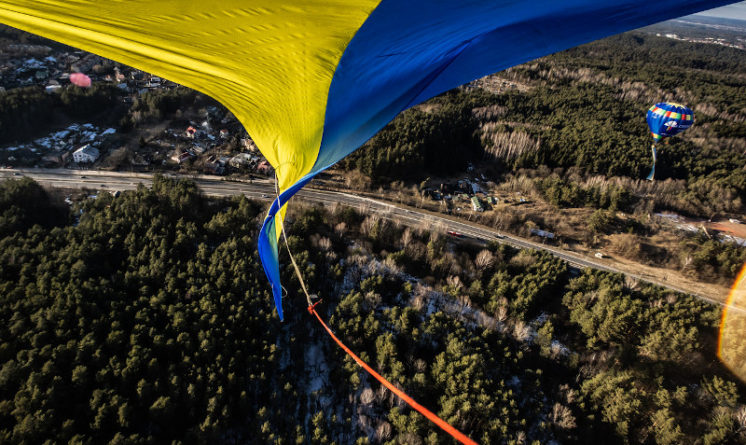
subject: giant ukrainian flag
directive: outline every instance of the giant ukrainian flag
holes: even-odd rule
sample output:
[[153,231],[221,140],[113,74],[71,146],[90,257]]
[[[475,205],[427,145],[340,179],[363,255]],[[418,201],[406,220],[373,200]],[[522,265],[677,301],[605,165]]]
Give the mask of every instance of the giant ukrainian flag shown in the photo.
[[0,22],[136,67],[206,93],[225,104],[241,122],[277,172],[281,194],[273,203],[260,233],[259,252],[271,285],[279,317],[283,318],[277,245],[285,202],[310,179],[360,146],[399,112],[444,91],[499,70],[596,39],[660,21],[731,3],[735,0],[265,0],[0,0]]

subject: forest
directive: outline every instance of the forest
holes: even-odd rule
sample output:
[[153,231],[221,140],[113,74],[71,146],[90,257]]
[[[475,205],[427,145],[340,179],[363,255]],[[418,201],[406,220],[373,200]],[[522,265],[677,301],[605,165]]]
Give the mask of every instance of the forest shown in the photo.
[[[372,443],[450,443],[450,439],[376,383],[335,346],[307,312],[286,253],[281,254],[286,320],[279,323],[255,249],[264,205],[243,198],[207,199],[192,183],[157,177],[151,190],[144,187],[117,196],[81,194],[68,206],[59,190],[46,190],[29,179],[0,182],[0,443],[8,443]],[[719,307],[614,274],[574,269],[546,252],[513,249],[499,244],[455,244],[435,230],[405,227],[340,206],[312,208],[296,202],[288,216],[288,242],[310,288],[324,300],[317,308],[340,338],[365,360],[424,405],[481,443],[509,444],[570,443],[746,443],[746,389],[715,359]]]
[[[651,166],[650,146],[652,142],[645,120],[647,109],[656,102],[671,101],[686,103],[695,111],[696,123],[691,130],[662,144],[658,152],[656,183],[683,183],[674,196],[664,193],[633,196],[650,200],[658,210],[671,210],[687,215],[709,218],[720,213],[743,213],[746,209],[746,176],[743,169],[746,162],[746,81],[743,76],[746,65],[746,52],[731,48],[672,40],[638,31],[604,39],[509,69],[491,77],[511,83],[511,87],[494,89],[475,83],[451,91],[404,112],[359,150],[342,162],[345,169],[361,171],[375,183],[384,185],[395,179],[405,178],[417,183],[426,177],[463,174],[468,161],[480,165],[497,182],[520,169],[535,170],[543,166],[558,172],[561,179],[579,182],[599,174],[629,186],[646,176]],[[563,201],[557,203],[564,207],[583,205],[583,201]]]

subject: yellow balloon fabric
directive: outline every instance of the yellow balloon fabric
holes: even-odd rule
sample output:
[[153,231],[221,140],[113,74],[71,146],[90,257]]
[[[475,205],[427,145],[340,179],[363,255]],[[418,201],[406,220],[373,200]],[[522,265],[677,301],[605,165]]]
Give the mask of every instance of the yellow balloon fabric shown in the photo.
[[0,22],[118,61],[200,91],[223,103],[242,123],[270,163],[275,167],[280,188],[284,190],[308,173],[316,160],[321,141],[328,93],[334,72],[347,45],[377,4],[378,0],[235,0],[205,1],[164,0],[158,1],[131,0],[0,0]]

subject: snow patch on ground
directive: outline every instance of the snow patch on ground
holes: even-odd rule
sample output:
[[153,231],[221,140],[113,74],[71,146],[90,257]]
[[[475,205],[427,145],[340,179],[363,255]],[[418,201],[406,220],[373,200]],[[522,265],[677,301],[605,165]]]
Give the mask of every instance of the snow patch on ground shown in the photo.
[[305,366],[308,378],[307,393],[310,394],[321,390],[325,387],[329,385],[328,378],[329,370],[322,349],[318,343],[313,343],[304,352]]

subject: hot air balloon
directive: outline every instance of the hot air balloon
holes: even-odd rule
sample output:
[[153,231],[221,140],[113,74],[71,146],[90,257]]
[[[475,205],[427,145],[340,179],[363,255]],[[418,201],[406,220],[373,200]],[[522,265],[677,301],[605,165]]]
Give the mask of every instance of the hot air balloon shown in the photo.
[[70,76],[70,82],[79,87],[83,88],[87,88],[91,87],[92,83],[90,77],[82,73],[72,73]]
[[403,110],[450,89],[483,76],[561,50],[635,28],[736,2],[732,0],[563,0],[536,0],[528,2],[503,0],[223,0],[216,2],[173,0],[157,2],[138,0],[100,2],[96,0],[0,0],[0,22],[127,64],[200,91],[222,102],[241,122],[277,173],[279,195],[271,206],[260,233],[259,253],[272,290],[279,317],[283,319],[278,251],[285,206],[289,199],[316,175],[355,150]]
[[656,144],[665,138],[673,136],[690,128],[694,122],[694,115],[691,109],[681,104],[664,102],[652,106],[647,113],[647,122],[654,140],[653,146],[651,146],[653,161],[653,165],[650,173],[646,179],[653,180],[655,172],[655,166],[657,158],[657,151]]

